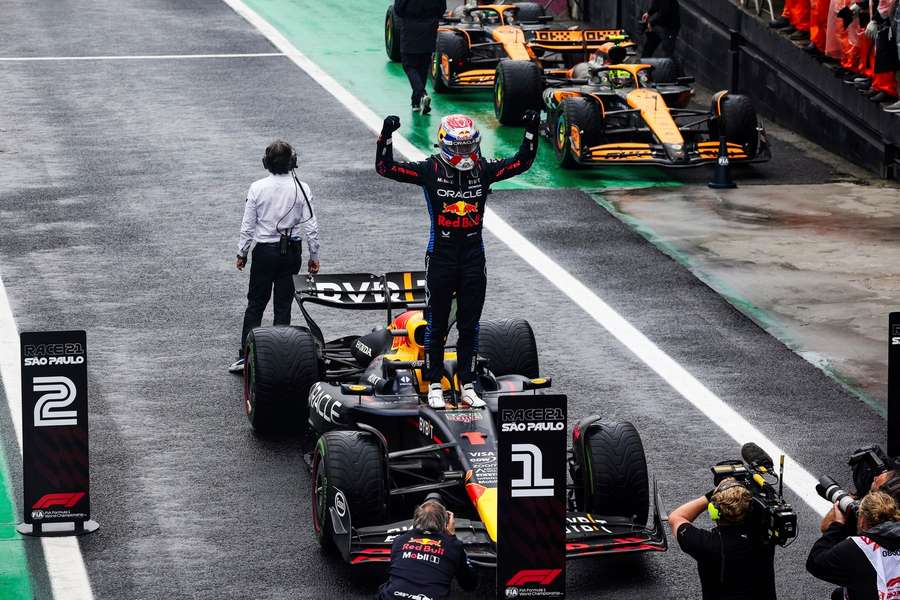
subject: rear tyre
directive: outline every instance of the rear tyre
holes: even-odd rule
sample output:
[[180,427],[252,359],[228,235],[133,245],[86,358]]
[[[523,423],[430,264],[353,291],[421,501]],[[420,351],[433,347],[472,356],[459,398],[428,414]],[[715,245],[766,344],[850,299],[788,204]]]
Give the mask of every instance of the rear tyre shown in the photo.
[[665,84],[676,83],[681,74],[681,70],[679,64],[674,60],[670,58],[641,58],[640,63],[647,64],[654,66],[650,73],[650,77],[653,83],[660,84]]
[[543,6],[536,2],[513,2],[518,7],[518,11],[516,17],[519,22],[538,22],[540,18],[546,14]]
[[638,432],[630,422],[609,422],[589,429],[584,443],[585,456],[579,458],[584,484],[584,510],[595,515],[624,517],[631,519],[638,525],[646,524],[649,513],[649,482],[644,449]]
[[354,527],[361,527],[382,523],[386,520],[389,489],[387,481],[387,467],[384,454],[375,436],[369,432],[344,430],[328,431],[320,437],[314,450],[312,462],[312,511],[314,532],[321,546],[328,551],[336,550],[333,537],[334,531],[329,511],[335,490],[342,493]]
[[[576,154],[572,147],[573,143],[578,149],[595,146],[600,142],[602,127],[602,117],[599,106],[595,101],[580,97],[571,97],[563,100],[559,108],[556,122],[551,124],[551,131],[553,135],[555,152],[559,163],[562,167],[571,169],[579,167]],[[573,139],[573,129],[577,131],[577,139]]]
[[528,110],[540,111],[542,102],[542,89],[543,77],[541,69],[535,64],[529,61],[503,60],[496,66],[493,98],[495,114],[500,123],[507,125],[515,125],[521,123],[524,113]]
[[479,355],[489,360],[488,367],[495,376],[510,375],[520,375],[530,378],[539,377],[539,364],[537,347],[533,331],[529,323],[522,319],[505,319],[503,320],[489,320],[480,322],[479,339]]
[[723,97],[718,105],[714,100],[711,109],[712,113],[718,117],[717,121],[712,122],[710,128],[711,141],[718,141],[719,135],[724,135],[729,143],[737,143],[743,146],[746,153],[750,158],[755,158],[759,150],[758,118],[752,100],[744,95],[729,93]]
[[444,56],[450,63],[452,73],[452,66],[466,59],[469,53],[469,49],[466,41],[461,36],[451,32],[440,31],[436,41],[436,48],[433,57],[430,74],[434,91],[438,93],[446,93],[451,90],[443,76],[441,67]]
[[389,6],[386,12],[384,33],[385,43],[385,47],[387,55],[392,62],[401,62],[400,41],[400,24],[394,17],[393,10],[393,6]]
[[315,340],[307,329],[297,327],[278,326],[254,328],[248,335],[245,348],[244,397],[246,413],[253,429],[261,433],[276,431],[305,431],[308,426],[308,397],[311,386],[321,378],[321,368],[318,347]]

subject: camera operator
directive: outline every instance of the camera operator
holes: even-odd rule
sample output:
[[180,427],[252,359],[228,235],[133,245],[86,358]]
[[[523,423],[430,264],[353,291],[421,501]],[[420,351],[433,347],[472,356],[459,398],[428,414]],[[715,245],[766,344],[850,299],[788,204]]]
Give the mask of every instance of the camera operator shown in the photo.
[[893,597],[900,592],[900,514],[896,501],[886,490],[870,491],[860,502],[855,519],[841,511],[838,502],[822,522],[823,535],[812,547],[806,565],[807,570],[815,577],[843,587],[832,594],[832,598],[844,598],[848,600],[872,600]]
[[397,537],[392,545],[388,582],[383,585],[376,600],[419,599],[446,600],[450,594],[452,580],[455,576],[462,588],[467,591],[473,591],[477,584],[477,573],[469,561],[462,543],[455,537],[455,523],[453,513],[447,510],[435,496],[429,496],[415,511],[413,519],[413,529]]
[[[721,481],[713,491],[675,509],[669,516],[669,523],[681,549],[697,561],[703,600],[747,600],[765,598],[774,600],[776,596],[774,577],[774,544],[755,539],[753,527],[747,521],[753,496],[745,485],[730,477]],[[712,530],[701,529],[693,525],[694,520],[704,511],[708,511],[711,519],[717,524]]]

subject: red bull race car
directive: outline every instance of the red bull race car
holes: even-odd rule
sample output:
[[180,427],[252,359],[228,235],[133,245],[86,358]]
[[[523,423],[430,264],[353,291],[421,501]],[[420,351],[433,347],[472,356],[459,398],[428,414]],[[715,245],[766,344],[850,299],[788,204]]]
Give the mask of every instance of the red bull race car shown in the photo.
[[[526,321],[516,319],[481,322],[477,388],[488,406],[474,409],[460,403],[455,349],[451,346],[446,351],[442,384],[450,400],[446,409],[434,410],[424,402],[428,387],[422,379],[425,325],[422,312],[425,295],[424,272],[399,272],[382,275],[360,274],[296,276],[296,298],[307,324],[303,327],[261,327],[253,330],[247,340],[244,399],[248,417],[254,429],[264,431],[287,426],[307,431],[316,441],[308,457],[312,481],[311,499],[314,531],[322,546],[354,565],[389,561],[392,541],[401,532],[410,529],[413,509],[430,493],[438,492],[456,516],[456,533],[474,563],[484,567],[496,567],[498,459],[496,422],[498,398],[502,395],[542,394],[551,380],[539,377],[538,353],[532,329]],[[590,416],[575,424],[568,460],[568,501],[565,551],[568,558],[667,550],[655,482],[651,489],[642,443],[633,425]],[[307,310],[312,305],[351,310],[384,311],[387,323],[363,335],[351,335],[327,341]]]

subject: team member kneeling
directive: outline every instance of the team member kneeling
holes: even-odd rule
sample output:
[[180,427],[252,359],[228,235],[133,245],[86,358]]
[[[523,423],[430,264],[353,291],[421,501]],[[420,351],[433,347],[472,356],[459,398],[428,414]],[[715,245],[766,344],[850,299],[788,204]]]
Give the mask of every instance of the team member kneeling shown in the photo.
[[453,513],[446,510],[439,500],[429,498],[415,510],[413,521],[413,529],[397,537],[392,545],[389,581],[382,587],[376,600],[418,599],[443,600],[449,597],[454,575],[463,589],[469,591],[474,590],[477,584],[477,573],[469,561],[462,543],[455,537],[455,525]]
[[[743,484],[732,478],[726,478],[711,492],[677,508],[669,515],[669,523],[681,549],[697,561],[701,584],[703,600],[751,600],[768,599],[775,600],[776,594],[774,579],[774,545],[755,539],[753,528],[746,520],[750,509],[751,493]],[[695,527],[692,522],[706,509],[717,526],[709,531]]]
[[822,522],[823,535],[812,547],[807,562],[807,570],[817,578],[843,587],[832,594],[832,598],[851,600],[870,600],[893,598],[900,598],[900,512],[894,499],[886,491],[878,490],[869,492],[860,502],[855,523],[840,511],[837,504]]

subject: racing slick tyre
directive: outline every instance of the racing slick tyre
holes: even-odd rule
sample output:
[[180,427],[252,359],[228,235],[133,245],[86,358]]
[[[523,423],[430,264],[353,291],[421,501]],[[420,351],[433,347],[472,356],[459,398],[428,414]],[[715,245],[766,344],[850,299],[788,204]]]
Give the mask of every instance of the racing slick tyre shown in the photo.
[[665,84],[676,83],[677,79],[681,76],[681,70],[679,64],[674,60],[670,58],[641,58],[640,63],[647,64],[654,66],[650,73],[650,77],[654,84]]
[[389,493],[386,458],[377,438],[370,432],[347,430],[336,430],[324,433],[317,442],[312,456],[312,488],[311,495],[314,532],[321,546],[327,550],[336,550],[333,537],[334,532],[329,510],[332,503],[338,504],[334,496],[337,489],[343,494],[346,510],[350,511],[352,527],[359,527],[383,523],[387,515],[387,502]]
[[436,48],[433,57],[430,74],[434,91],[438,93],[446,93],[452,90],[443,78],[441,66],[444,55],[452,63],[464,60],[468,57],[469,49],[466,40],[462,37],[452,32],[439,31],[436,43]]
[[524,319],[481,320],[479,331],[479,356],[488,359],[488,367],[495,376],[510,375],[514,374],[532,378],[539,377],[539,364],[537,347],[533,331],[529,323]]
[[642,443],[636,428],[629,422],[601,422],[598,427],[593,427],[588,430],[585,442],[585,456],[579,457],[584,483],[584,510],[592,514],[630,518],[638,525],[646,524],[649,512],[649,485],[647,465]]
[[261,433],[278,430],[305,431],[308,426],[308,397],[311,386],[320,379],[321,370],[319,351],[315,340],[306,328],[284,326],[254,328],[248,335],[245,347],[244,396],[246,414],[254,430]]
[[386,11],[384,36],[385,42],[385,47],[387,55],[392,62],[401,62],[400,41],[400,24],[394,17],[393,10],[393,6],[389,6]]
[[521,123],[524,113],[528,110],[534,110],[540,112],[542,105],[543,74],[539,66],[529,61],[501,60],[496,69],[493,95],[495,115],[500,122],[505,125],[515,125]]
[[546,14],[543,6],[536,2],[513,2],[518,8],[516,19],[520,22],[538,22],[540,18]]
[[758,117],[751,99],[744,95],[730,93],[722,97],[718,105],[714,99],[710,110],[718,118],[710,122],[710,141],[718,141],[720,135],[724,135],[728,142],[737,143],[743,146],[748,157],[753,158],[757,156],[759,149]]
[[[558,115],[555,123],[550,124],[557,159],[562,168],[575,168],[579,166],[576,156],[572,148],[573,144],[579,148],[589,147],[597,145],[600,141],[602,129],[602,117],[599,106],[595,101],[580,97],[570,97],[564,99],[559,108]],[[577,139],[573,139],[573,130],[577,131]]]

